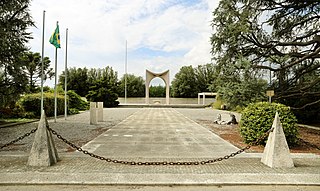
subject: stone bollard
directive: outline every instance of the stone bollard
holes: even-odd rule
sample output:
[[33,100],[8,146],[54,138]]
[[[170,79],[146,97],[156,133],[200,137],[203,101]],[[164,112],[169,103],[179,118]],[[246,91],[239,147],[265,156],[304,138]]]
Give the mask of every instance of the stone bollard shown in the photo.
[[94,125],[98,124],[97,121],[97,115],[96,102],[90,102],[90,125]]
[[97,115],[98,119],[96,120],[99,122],[103,122],[103,102],[98,102],[97,105],[98,103]]
[[39,122],[37,131],[36,132],[34,140],[28,160],[27,165],[32,166],[50,166],[54,164],[58,161],[58,155],[51,133],[47,128],[48,123],[46,117],[45,113],[46,112],[42,111],[41,118]]
[[289,168],[294,167],[294,164],[290,154],[290,152],[280,120],[278,113],[276,113],[274,121],[272,127],[274,128],[272,132],[269,134],[268,138],[263,154],[261,161],[263,163],[268,166],[272,168]]

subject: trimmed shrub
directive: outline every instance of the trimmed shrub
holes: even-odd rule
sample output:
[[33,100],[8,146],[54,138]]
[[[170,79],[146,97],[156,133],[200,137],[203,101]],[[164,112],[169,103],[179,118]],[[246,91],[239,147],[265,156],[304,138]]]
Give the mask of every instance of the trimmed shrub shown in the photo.
[[[293,113],[290,110],[290,108],[282,104],[274,103],[262,102],[250,104],[243,110],[240,123],[240,133],[246,143],[252,143],[256,141],[260,137],[272,127],[273,122],[276,112],[278,112],[287,141],[289,146],[293,146],[297,143],[298,129],[296,125],[297,120]],[[264,141],[263,139],[259,144],[266,144],[267,136]]]
[[17,102],[14,107],[15,108],[0,108],[0,118],[6,119],[11,118],[24,118],[26,117],[26,113],[22,105],[18,102]]
[[[26,112],[32,112],[34,115],[39,117],[41,114],[40,110],[41,104],[41,94],[39,93],[35,93],[37,94],[27,94],[21,98],[20,102],[21,104],[24,108]],[[44,109],[47,116],[54,116],[54,94],[52,93],[44,93]],[[57,95],[57,115],[60,115],[64,114],[64,96],[60,95]]]
[[97,89],[99,90],[95,90],[89,91],[89,93],[86,97],[89,101],[96,102],[103,102],[105,108],[106,107],[114,107],[118,106],[119,102],[118,100],[117,102],[118,96],[118,95],[110,90],[111,89],[102,88]]
[[78,114],[80,113],[78,109],[74,108],[70,108],[69,107],[68,112],[69,115]]
[[[87,102],[82,99],[77,93],[74,92],[76,91],[71,90],[70,89],[67,93],[69,100],[68,104],[69,108],[69,110],[73,109],[82,110],[87,110],[89,106]],[[73,113],[75,112],[70,112]],[[78,112],[79,114],[79,111]]]

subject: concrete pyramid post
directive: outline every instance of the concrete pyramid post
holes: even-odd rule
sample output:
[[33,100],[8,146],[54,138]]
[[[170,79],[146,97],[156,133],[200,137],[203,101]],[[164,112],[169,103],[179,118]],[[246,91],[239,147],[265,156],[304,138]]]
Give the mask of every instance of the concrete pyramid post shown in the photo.
[[48,122],[44,111],[42,111],[41,118],[38,125],[38,128],[36,132],[34,140],[28,160],[27,165],[32,166],[50,166],[54,164],[58,161],[58,154],[53,141],[51,133],[47,128]]
[[289,168],[294,167],[294,164],[292,158],[291,158],[289,149],[285,136],[279,116],[278,112],[277,112],[274,119],[272,127],[274,128],[272,132],[269,135],[266,146],[265,147],[261,161],[263,163],[268,166],[272,168]]
[[98,106],[97,117],[98,117],[97,121],[99,122],[103,122],[103,102],[98,102]]

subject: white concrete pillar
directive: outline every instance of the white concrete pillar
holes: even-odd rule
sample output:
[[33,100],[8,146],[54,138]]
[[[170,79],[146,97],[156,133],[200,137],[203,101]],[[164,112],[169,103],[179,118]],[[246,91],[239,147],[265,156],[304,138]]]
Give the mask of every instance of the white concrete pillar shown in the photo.
[[169,105],[170,103],[170,91],[169,93],[170,89],[170,85],[168,84],[169,80],[169,74],[167,74],[166,79],[167,77],[166,84],[166,104]]
[[96,120],[99,122],[103,122],[103,102],[98,102],[97,105],[98,103],[97,115],[98,119]]
[[203,105],[205,105],[205,94],[203,94]]
[[90,125],[96,125],[97,123],[97,113],[96,102],[90,102]]

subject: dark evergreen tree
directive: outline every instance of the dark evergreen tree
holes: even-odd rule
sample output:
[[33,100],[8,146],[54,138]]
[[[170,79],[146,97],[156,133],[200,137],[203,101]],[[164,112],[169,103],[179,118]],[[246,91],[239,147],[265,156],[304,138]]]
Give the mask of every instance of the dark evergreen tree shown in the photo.
[[[145,84],[144,79],[140,76],[136,76],[132,74],[127,74],[127,97],[144,97],[145,95]],[[124,97],[125,95],[124,90],[125,92],[125,74],[120,80],[118,93],[119,91],[119,96]]]
[[[269,84],[275,91],[274,101],[280,102],[289,105],[296,114],[312,110],[317,110],[313,116],[311,111],[309,117],[315,119],[319,119],[320,107],[320,93],[319,89],[320,79],[319,71],[320,65],[320,27],[319,22],[320,2],[312,0],[303,0],[299,1],[283,0],[221,0],[218,7],[213,13],[213,20],[212,25],[215,31],[211,37],[212,53],[219,69],[219,77],[224,78],[228,77],[230,68],[236,68],[236,63],[240,60],[247,60],[253,74],[261,75],[263,73],[269,74],[271,70],[273,77],[273,81]],[[237,68],[239,75],[242,75],[243,68]]]
[[28,49],[26,44],[30,38],[31,40],[31,34],[26,30],[30,27],[35,26],[29,13],[29,9],[28,8],[30,4],[30,0],[21,0],[17,1],[7,0],[2,0],[0,3],[0,76],[1,74],[0,83],[0,107],[5,107],[12,104],[16,101],[20,94],[26,90],[27,79],[24,74],[22,66],[19,61],[19,57]]
[[[40,53],[26,52],[20,57],[20,61],[24,67],[22,68],[25,68],[25,73],[28,79],[28,90],[30,93],[34,93],[40,90],[38,88],[41,84],[42,66]],[[43,64],[43,69],[44,73],[43,77],[44,80],[51,79],[54,75],[53,68],[50,68],[50,61],[48,57],[44,57]]]

